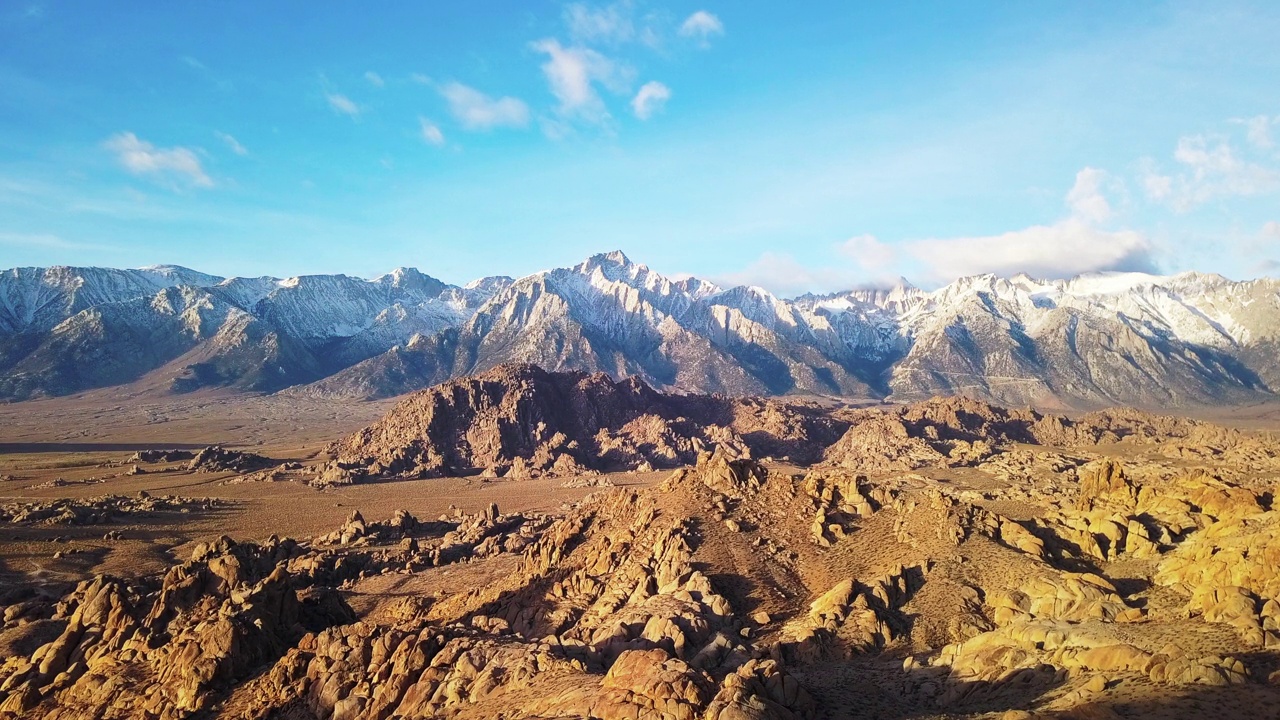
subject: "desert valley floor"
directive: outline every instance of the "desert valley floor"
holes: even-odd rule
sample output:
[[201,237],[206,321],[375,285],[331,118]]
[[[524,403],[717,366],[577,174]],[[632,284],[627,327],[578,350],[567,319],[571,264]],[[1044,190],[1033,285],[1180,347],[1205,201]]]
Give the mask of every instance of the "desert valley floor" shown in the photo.
[[[510,372],[491,377],[489,390],[424,391],[399,403],[233,395],[134,396],[119,390],[0,406],[0,717],[226,718],[943,718],[1280,717],[1280,511],[1271,507],[1280,471],[1280,406],[1260,405],[1175,420],[1133,411],[1052,416],[955,399],[869,408],[787,401],[733,401],[706,417],[648,398],[643,412],[604,411],[586,431],[557,414],[581,401],[602,409],[620,401],[580,375],[546,380]],[[466,400],[469,415],[441,435],[441,411]],[[447,478],[458,454],[447,445],[465,443],[472,472]]]

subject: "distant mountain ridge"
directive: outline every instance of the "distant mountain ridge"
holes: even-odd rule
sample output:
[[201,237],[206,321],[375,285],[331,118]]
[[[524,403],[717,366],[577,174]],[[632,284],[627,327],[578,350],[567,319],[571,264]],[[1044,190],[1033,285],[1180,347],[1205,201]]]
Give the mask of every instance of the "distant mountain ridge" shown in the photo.
[[13,400],[61,395],[146,379],[174,392],[219,386],[361,399],[396,395],[512,362],[638,378],[659,389],[746,395],[809,394],[911,400],[938,394],[964,394],[1001,403],[1052,406],[1233,404],[1274,398],[1280,382],[1280,280],[1235,281],[1209,274],[1098,273],[1060,281],[973,275],[931,292],[909,286],[783,299],[754,286],[723,289],[700,278],[672,280],[616,251],[521,278],[490,277],[459,288],[407,267],[367,281],[342,275],[226,279],[171,265],[125,270],[98,268],[17,268],[0,273],[0,398]]

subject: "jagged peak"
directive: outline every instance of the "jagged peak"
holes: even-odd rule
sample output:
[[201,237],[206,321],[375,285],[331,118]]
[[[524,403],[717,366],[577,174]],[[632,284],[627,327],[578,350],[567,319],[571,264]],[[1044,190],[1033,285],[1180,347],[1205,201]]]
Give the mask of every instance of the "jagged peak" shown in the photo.
[[741,298],[749,297],[755,299],[771,303],[775,303],[779,301],[778,297],[766,289],[756,285],[739,285],[727,289],[717,293],[717,297],[723,297],[728,298],[732,297]]
[[421,292],[431,296],[438,296],[452,286],[441,281],[412,267],[400,267],[377,278],[370,282],[395,289]]
[[694,298],[699,299],[711,296],[723,292],[722,288],[713,282],[690,275],[688,275],[672,280],[674,286]]
[[373,278],[373,282],[387,282],[397,284],[404,282],[407,279],[419,277],[429,277],[422,273],[417,268],[406,266],[402,266],[396,268],[391,271]]
[[634,264],[620,249],[605,253],[599,253],[591,256],[572,269],[577,272],[583,274],[590,274],[598,270],[602,271],[607,276],[616,275],[619,271],[633,274],[645,266]]
[[478,278],[467,283],[462,288],[466,290],[492,290],[496,291],[511,285],[516,281],[509,276],[501,275],[495,275]]
[[623,266],[632,264],[632,262],[625,254],[621,249],[595,255],[592,259],[598,259],[601,261]]

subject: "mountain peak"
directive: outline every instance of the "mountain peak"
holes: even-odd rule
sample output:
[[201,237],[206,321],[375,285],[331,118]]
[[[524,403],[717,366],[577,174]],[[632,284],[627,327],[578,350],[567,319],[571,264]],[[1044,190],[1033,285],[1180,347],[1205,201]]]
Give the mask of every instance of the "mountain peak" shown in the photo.
[[634,264],[620,249],[605,253],[598,253],[589,257],[578,266],[588,270],[595,267],[603,267],[612,266],[622,268],[627,268]]
[[401,267],[374,279],[374,282],[393,288],[408,291],[417,291],[432,296],[439,295],[447,286],[443,282],[412,267]]
[[592,255],[581,263],[573,268],[573,272],[588,276],[598,272],[610,280],[618,280],[624,277],[633,277],[645,267],[634,263],[619,249],[611,252]]
[[509,276],[501,275],[495,276],[487,276],[475,279],[462,286],[466,290],[488,290],[496,292],[512,284],[515,280]]

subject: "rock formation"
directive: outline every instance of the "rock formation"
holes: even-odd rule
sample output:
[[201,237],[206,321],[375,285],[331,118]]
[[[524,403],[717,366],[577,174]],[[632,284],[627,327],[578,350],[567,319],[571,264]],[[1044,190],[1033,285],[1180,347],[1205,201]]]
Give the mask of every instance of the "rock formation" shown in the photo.
[[670,468],[694,461],[702,450],[721,445],[758,456],[788,457],[800,462],[813,461],[846,425],[814,406],[763,400],[658,393],[634,377],[617,383],[604,374],[550,373],[531,365],[502,366],[474,377],[450,382],[413,394],[394,407],[383,420],[333,445],[336,462],[325,470],[336,481],[361,475],[423,477],[485,472],[494,477],[573,476],[589,471],[634,469],[643,466]]
[[[511,512],[487,501],[478,512],[454,511],[432,519],[410,507],[380,518],[355,510],[316,538],[248,541],[209,537],[162,574],[132,578],[98,575],[68,588],[31,584],[0,591],[4,623],[0,633],[0,717],[384,719],[398,717],[805,719],[825,717],[1020,718],[1201,716],[1206,706],[1239,717],[1256,716],[1280,703],[1280,512],[1271,508],[1280,473],[1280,445],[1270,436],[1123,410],[1069,418],[951,398],[902,407],[853,410],[656,393],[639,383],[516,367],[416,394],[380,423],[338,443],[332,471],[417,475],[483,468],[545,473],[606,470],[635,460],[683,465],[645,488],[631,475],[597,475],[590,494],[553,512]],[[111,498],[5,511],[8,522],[104,524],[120,513],[161,512],[193,502],[179,498]],[[762,460],[780,447],[810,460],[808,468]]]

